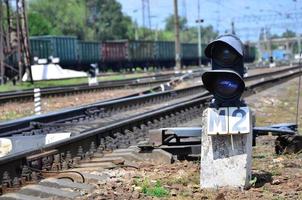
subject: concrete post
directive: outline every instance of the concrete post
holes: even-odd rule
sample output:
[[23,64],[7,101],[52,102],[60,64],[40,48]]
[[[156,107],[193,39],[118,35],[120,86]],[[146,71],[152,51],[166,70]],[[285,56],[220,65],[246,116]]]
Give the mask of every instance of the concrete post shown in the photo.
[[[203,113],[202,120],[202,124],[203,132],[201,136],[201,151],[200,184],[201,188],[213,188],[226,187],[245,188],[249,186],[249,182],[251,178],[251,171],[252,149],[252,133],[245,134],[225,135],[208,135],[207,130],[207,113],[208,113],[207,109]],[[252,118],[250,115],[250,121]]]
[[34,91],[34,97],[35,113],[36,115],[40,115],[41,113],[41,93],[40,88],[35,88]]

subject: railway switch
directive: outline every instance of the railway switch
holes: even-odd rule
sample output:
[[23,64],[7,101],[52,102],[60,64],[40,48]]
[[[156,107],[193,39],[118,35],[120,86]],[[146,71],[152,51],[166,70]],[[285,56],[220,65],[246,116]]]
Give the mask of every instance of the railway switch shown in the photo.
[[212,70],[205,72],[202,76],[202,80],[205,87],[208,91],[214,95],[214,99],[212,104],[214,107],[229,106],[242,106],[243,103],[240,98],[244,90],[245,86],[243,79],[244,72],[243,57],[243,44],[236,36],[232,35],[222,35],[208,45],[205,49],[205,55],[211,59],[212,66]]

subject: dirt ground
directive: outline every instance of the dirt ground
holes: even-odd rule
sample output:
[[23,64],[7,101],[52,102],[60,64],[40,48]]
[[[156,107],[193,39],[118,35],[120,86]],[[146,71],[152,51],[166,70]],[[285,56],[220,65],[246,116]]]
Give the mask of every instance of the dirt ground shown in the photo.
[[302,161],[301,156],[297,155],[274,156],[272,146],[262,145],[254,148],[253,165],[253,179],[255,182],[250,189],[241,191],[234,189],[203,190],[199,188],[199,166],[198,162],[178,161],[173,164],[159,166],[145,163],[140,165],[138,170],[130,168],[110,171],[111,179],[100,186],[100,189],[95,193],[91,195],[86,199],[169,199],[173,200],[208,199],[214,199],[219,200],[228,199],[232,200],[237,199],[273,199],[277,200],[286,199],[302,199]]
[[[294,79],[282,84],[279,84],[269,89],[263,91],[255,95],[249,97],[245,99],[246,101],[256,114],[256,126],[265,126],[278,123],[295,123],[296,119],[297,108],[298,90],[298,78]],[[300,93],[299,114],[298,118],[299,120],[299,124],[301,124],[299,132],[302,133],[302,91]],[[302,90],[302,84],[300,89]]]
[[[171,199],[175,200],[194,199],[213,199],[217,200],[250,199],[271,199],[276,200],[289,199],[302,200],[302,154],[286,155],[276,155],[274,151],[274,136],[263,136],[257,138],[257,146],[253,148],[252,175],[251,186],[248,190],[226,189],[205,190],[199,189],[199,177],[200,173],[198,161],[177,161],[173,164],[159,166],[155,165],[142,163],[137,170],[131,168],[114,170],[110,172],[112,174],[112,178],[104,184],[100,186],[100,189],[89,197],[91,199]],[[268,90],[264,91],[246,99],[248,104],[253,108],[256,113],[256,124],[260,126],[283,122],[294,122],[296,105],[297,91],[297,78],[286,83],[278,85]],[[302,118],[300,113],[299,118],[301,123]],[[300,105],[300,111],[302,112],[302,105]]]

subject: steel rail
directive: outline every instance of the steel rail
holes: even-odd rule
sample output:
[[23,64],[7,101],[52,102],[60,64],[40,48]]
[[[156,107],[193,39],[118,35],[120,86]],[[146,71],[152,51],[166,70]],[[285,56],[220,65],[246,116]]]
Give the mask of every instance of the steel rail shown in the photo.
[[[44,96],[60,95],[65,94],[84,92],[96,90],[103,90],[110,89],[123,88],[127,86],[132,87],[147,85],[152,85],[161,83],[169,81],[171,78],[175,77],[182,75],[180,74],[170,73],[172,74],[166,74],[133,78],[121,80],[107,81],[100,81],[98,85],[92,86],[87,85],[89,84],[80,84],[63,86],[49,87],[41,88],[41,95]],[[3,103],[11,101],[18,101],[33,98],[34,94],[33,89],[27,89],[25,90],[14,91],[2,92],[0,94],[0,102]]]

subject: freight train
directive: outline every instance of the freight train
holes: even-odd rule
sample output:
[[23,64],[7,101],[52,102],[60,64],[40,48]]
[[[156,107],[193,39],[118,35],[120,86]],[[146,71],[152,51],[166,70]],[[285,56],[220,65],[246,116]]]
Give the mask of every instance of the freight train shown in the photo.
[[[32,58],[36,57],[43,58],[58,57],[60,60],[60,65],[65,68],[77,70],[82,70],[87,71],[92,63],[97,63],[99,67],[100,71],[119,71],[138,67],[145,68],[151,67],[166,68],[173,67],[175,64],[175,43],[171,41],[143,41],[119,40],[99,42],[89,41],[79,41],[76,37],[68,36],[36,36],[30,38],[30,49]],[[182,65],[188,66],[198,64],[198,47],[197,43],[181,43],[181,57]],[[245,44],[245,62],[253,62],[255,59],[255,48]],[[202,53],[202,63],[206,65],[209,61]],[[202,43],[202,49],[204,49],[206,45]]]

